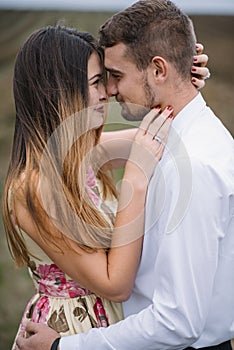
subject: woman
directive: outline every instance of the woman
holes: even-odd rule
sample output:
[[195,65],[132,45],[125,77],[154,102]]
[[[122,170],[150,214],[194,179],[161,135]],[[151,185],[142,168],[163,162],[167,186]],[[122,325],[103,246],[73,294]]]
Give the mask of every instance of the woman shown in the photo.
[[[124,137],[132,141],[129,159],[126,163],[119,199],[117,215],[114,221],[117,194],[113,183],[105,168],[116,163],[107,157],[104,166],[99,164],[105,153],[99,144],[104,121],[104,108],[107,98],[104,84],[105,78],[103,63],[103,54],[91,35],[67,28],[58,26],[44,28],[32,34],[19,52],[15,65],[14,86],[14,94],[16,110],[16,120],[12,154],[4,191],[3,214],[8,241],[14,260],[18,266],[27,265],[37,291],[27,306],[21,322],[19,331],[23,331],[27,320],[46,323],[62,335],[66,335],[87,331],[92,327],[107,326],[122,319],[121,301],[129,297],[132,288],[141,253],[144,217],[143,212],[148,181],[165,147],[154,137],[159,130],[160,139],[166,139],[171,122],[171,106],[161,112],[159,108],[153,109],[144,119],[138,131],[124,132]],[[161,117],[154,120],[160,112]]]

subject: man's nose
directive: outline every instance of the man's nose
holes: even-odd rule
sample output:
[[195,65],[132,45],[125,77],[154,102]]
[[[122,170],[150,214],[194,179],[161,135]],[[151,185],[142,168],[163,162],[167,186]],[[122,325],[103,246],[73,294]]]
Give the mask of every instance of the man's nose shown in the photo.
[[108,97],[116,96],[118,93],[117,85],[113,78],[109,77],[107,81],[107,93]]

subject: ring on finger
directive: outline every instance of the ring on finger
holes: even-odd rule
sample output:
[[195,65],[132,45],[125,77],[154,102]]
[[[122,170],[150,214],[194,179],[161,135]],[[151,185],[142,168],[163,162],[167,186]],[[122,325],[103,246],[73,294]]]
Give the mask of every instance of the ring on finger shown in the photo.
[[208,73],[204,78],[204,80],[209,79],[211,75],[209,71]]
[[155,140],[160,144],[163,142],[162,138],[161,138],[157,135],[156,135],[152,138]]

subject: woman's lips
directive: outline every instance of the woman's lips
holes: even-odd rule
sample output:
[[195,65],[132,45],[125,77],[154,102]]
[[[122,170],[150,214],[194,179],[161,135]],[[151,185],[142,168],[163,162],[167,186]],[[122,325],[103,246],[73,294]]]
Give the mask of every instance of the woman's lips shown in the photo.
[[95,108],[95,112],[96,111],[103,114],[104,112],[104,106],[99,106],[101,107]]

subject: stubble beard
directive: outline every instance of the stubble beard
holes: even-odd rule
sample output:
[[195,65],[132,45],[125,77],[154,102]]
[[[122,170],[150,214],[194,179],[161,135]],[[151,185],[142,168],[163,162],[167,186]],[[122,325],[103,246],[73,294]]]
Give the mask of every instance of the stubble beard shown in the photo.
[[123,117],[127,120],[132,121],[141,121],[148,112],[153,108],[155,100],[155,94],[149,84],[146,76],[144,76],[143,81],[143,87],[145,94],[145,104],[142,106],[136,104],[128,103],[123,103],[122,105],[122,109],[121,113]]

